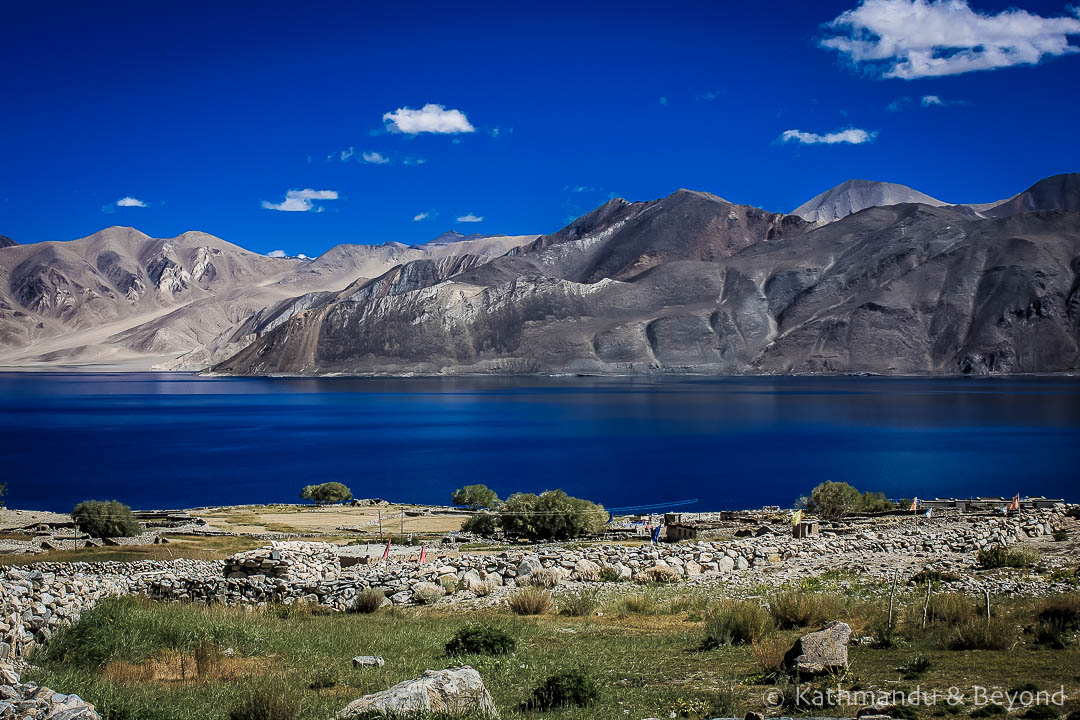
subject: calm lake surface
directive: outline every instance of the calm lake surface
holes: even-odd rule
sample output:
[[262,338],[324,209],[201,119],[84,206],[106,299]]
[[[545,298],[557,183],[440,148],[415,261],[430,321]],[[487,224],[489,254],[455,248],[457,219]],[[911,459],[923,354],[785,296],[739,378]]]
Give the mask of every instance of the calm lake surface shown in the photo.
[[357,496],[445,504],[454,488],[481,481],[501,494],[559,488],[615,507],[700,498],[699,509],[747,508],[770,504],[787,505],[818,483],[831,478],[891,496],[1045,495],[1080,500],[1080,378],[952,379],[812,378],[623,379],[566,378],[326,379],[209,378],[180,374],[0,374],[0,481],[9,483],[8,506],[68,511],[81,499],[117,499],[138,508],[174,508],[236,503],[295,501],[301,485],[334,480],[348,484]]

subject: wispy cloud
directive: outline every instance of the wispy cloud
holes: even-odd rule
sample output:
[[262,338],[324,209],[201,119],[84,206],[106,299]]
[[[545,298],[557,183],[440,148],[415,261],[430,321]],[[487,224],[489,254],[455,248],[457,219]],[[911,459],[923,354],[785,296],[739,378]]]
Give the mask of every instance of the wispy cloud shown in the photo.
[[850,128],[823,134],[804,132],[797,129],[785,130],[779,138],[780,142],[785,143],[794,142],[802,144],[861,144],[871,142],[877,137],[877,131],[868,131],[857,128]]
[[939,96],[935,95],[924,95],[921,100],[921,105],[924,107],[936,106],[940,106],[945,104]]
[[147,203],[131,196],[125,196],[116,202],[116,207],[136,207],[143,208],[147,207]]
[[351,146],[348,148],[327,156],[327,160],[332,160],[337,159],[344,163],[354,159],[358,162],[362,162],[372,164],[389,164],[390,158],[378,152],[372,151],[357,151],[355,147]]
[[423,157],[417,156],[409,156],[404,159],[404,164],[410,166],[422,165],[427,163],[427,159]]
[[267,253],[267,256],[273,258],[283,258],[287,257],[285,251],[280,249],[276,249],[271,251]]
[[896,99],[891,102],[886,106],[886,110],[890,112],[898,112],[908,106],[912,101],[911,97],[904,96]]
[[371,164],[386,164],[390,162],[389,158],[378,152],[365,152],[361,155],[363,162]]
[[472,213],[467,214],[462,216],[457,217],[457,222],[466,223],[478,223],[484,220],[483,216],[478,216]]
[[597,190],[597,188],[590,186],[578,185],[574,186],[564,185],[564,191],[576,193],[593,192]]
[[280,203],[271,203],[267,201],[261,201],[264,209],[288,212],[306,212],[310,211],[323,212],[323,207],[315,204],[313,200],[336,200],[339,196],[337,191],[331,190],[317,190],[309,189],[290,189],[286,194],[284,201]]
[[464,113],[455,109],[447,109],[442,105],[429,103],[418,109],[403,107],[383,115],[383,119],[390,131],[408,134],[430,133],[443,134],[470,133],[475,131]]
[[432,215],[432,211],[422,211],[413,216],[413,222],[420,222],[429,219]]
[[711,90],[697,95],[697,99],[703,100],[710,101],[717,99],[720,95],[718,91]]
[[659,104],[663,106],[665,106],[668,104],[668,100],[666,96],[661,96],[659,99]]
[[827,24],[827,29],[838,34],[820,41],[821,46],[836,50],[855,64],[864,66],[881,77],[907,79],[951,75],[1021,65],[1036,65],[1046,58],[1077,52],[1080,48],[1069,43],[1070,36],[1080,35],[1080,8],[1071,9],[1075,16],[1045,17],[1019,9],[1009,9],[996,14],[986,14],[971,9],[965,0],[864,0],[859,6],[843,13]]

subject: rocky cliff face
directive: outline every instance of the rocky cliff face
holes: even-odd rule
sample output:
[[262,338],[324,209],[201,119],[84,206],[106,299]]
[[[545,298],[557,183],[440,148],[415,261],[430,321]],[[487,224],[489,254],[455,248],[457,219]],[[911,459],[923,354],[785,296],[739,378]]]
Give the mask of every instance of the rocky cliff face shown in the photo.
[[[214,369],[234,373],[445,373],[488,372],[621,373],[688,372],[733,374],[790,373],[980,374],[1067,371],[1080,367],[1080,213],[1056,208],[983,219],[966,208],[909,203],[869,208],[816,228],[800,217],[775,215],[705,194],[683,191],[650,203],[609,202],[560,231],[486,262],[441,268],[411,262],[296,314]],[[1054,203],[1070,208],[1072,180],[1053,180]]]

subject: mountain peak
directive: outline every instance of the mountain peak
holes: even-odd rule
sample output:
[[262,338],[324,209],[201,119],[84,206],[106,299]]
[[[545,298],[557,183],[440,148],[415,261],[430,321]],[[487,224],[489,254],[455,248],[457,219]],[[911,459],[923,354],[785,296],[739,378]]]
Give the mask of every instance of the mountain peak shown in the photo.
[[830,223],[869,207],[892,205],[904,203],[919,203],[934,206],[943,206],[948,204],[907,186],[894,183],[856,179],[850,179],[814,197],[790,213],[810,222],[822,224]]
[[19,244],[11,238],[0,234],[0,248],[8,247],[13,246]]

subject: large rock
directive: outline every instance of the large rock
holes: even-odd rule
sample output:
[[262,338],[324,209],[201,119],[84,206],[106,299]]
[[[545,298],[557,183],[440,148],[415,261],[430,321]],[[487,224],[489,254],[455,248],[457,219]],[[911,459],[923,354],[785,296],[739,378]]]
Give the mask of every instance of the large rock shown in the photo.
[[821,630],[802,636],[785,655],[784,666],[788,671],[801,677],[814,677],[845,669],[848,662],[847,649],[851,634],[851,627],[844,622],[834,621]]
[[519,584],[524,582],[527,576],[543,568],[543,566],[538,556],[534,555],[528,555],[522,559],[518,566],[516,571]]
[[478,671],[468,666],[453,669],[429,670],[418,677],[398,684],[386,690],[354,700],[338,713],[337,718],[344,719],[386,716],[395,717],[412,714],[477,715],[496,718],[498,713]]
[[600,572],[600,566],[596,563],[586,559],[582,559],[575,563],[572,574],[573,579],[580,581],[594,582],[599,580]]

